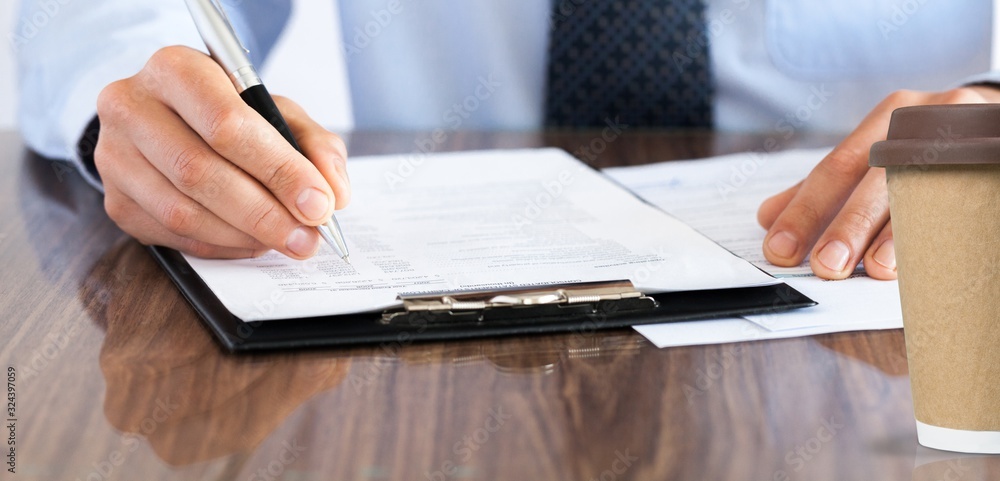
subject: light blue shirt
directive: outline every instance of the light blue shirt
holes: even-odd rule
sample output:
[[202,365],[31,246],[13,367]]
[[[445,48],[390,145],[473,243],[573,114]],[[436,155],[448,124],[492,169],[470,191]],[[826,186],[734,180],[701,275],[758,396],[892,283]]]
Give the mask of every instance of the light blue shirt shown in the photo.
[[[990,79],[991,1],[935,2],[924,0],[840,0],[832,3],[806,0],[706,0],[712,65],[716,85],[715,128],[730,131],[849,131],[888,93],[900,89],[941,90],[976,80]],[[340,0],[342,44],[328,46],[344,50],[356,129],[488,129],[526,130],[542,127],[548,41],[553,0]],[[178,43],[204,49],[182,0],[23,0],[11,42],[17,51],[20,92],[19,125],[28,144],[46,156],[75,159],[75,146],[86,124],[94,115],[97,95],[107,83],[135,74],[158,48]],[[289,17],[289,0],[224,1],[238,30],[259,63],[264,61]],[[322,45],[312,55],[327,55]]]

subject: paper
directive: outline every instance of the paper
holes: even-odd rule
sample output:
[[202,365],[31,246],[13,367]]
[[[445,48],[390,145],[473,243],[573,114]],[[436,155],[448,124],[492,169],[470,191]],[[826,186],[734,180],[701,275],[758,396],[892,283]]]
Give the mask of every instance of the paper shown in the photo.
[[773,314],[730,319],[635,327],[638,331],[661,347],[679,345],[706,344],[810,335],[829,332],[903,327],[897,281],[879,281],[868,278],[861,272],[844,281],[827,281],[813,276],[807,261],[798,267],[784,268],[771,265],[764,259],[761,249],[766,231],[756,222],[756,211],[763,200],[795,184],[807,175],[830,149],[786,151],[772,154],[746,153],[692,161],[668,162],[641,166],[607,169],[606,173],[651,203],[667,211],[729,250],[753,263],[819,303],[816,307]]
[[350,207],[337,214],[350,250],[352,265],[347,265],[328,248],[309,261],[295,261],[273,252],[260,258],[241,260],[212,260],[184,257],[231,312],[245,321],[284,319],[380,310],[397,304],[397,294],[542,285],[575,282],[628,279],[645,292],[709,289],[766,285],[778,282],[679,221],[650,206],[559,149],[358,158],[352,159],[350,169],[354,196]]

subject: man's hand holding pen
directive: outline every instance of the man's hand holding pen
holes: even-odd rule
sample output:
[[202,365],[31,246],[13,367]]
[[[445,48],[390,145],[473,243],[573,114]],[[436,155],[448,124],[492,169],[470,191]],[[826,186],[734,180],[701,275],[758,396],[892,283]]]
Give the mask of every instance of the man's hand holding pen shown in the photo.
[[335,208],[344,208],[350,199],[350,186],[346,171],[346,148],[343,141],[317,124],[295,102],[275,96],[275,100],[305,155],[298,153],[269,123],[241,99],[225,72],[206,54],[184,47],[168,47],[157,52],[137,75],[106,86],[97,103],[102,127],[94,160],[104,182],[106,211],[124,231],[146,244],[163,245],[202,257],[235,258],[257,256],[272,248],[295,259],[308,258],[318,250],[320,238],[314,227],[327,223]]

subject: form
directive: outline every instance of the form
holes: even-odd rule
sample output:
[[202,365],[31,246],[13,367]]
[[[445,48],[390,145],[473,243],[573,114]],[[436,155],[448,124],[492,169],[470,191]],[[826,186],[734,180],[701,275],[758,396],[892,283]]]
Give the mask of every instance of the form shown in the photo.
[[771,265],[763,256],[761,248],[766,231],[757,224],[756,212],[762,201],[802,180],[830,149],[788,151],[769,154],[746,153],[689,161],[670,162],[605,170],[607,174],[638,195],[675,216],[732,252],[777,277],[793,288],[819,303],[817,307],[735,319],[640,326],[635,328],[659,346],[704,344],[808,335],[829,332],[903,327],[897,281],[879,281],[866,277],[861,269],[844,281],[828,281],[813,276],[807,261],[796,267],[784,268]]
[[627,279],[647,293],[766,285],[778,282],[677,219],[649,205],[560,149],[544,149],[354,158],[350,165],[353,195],[350,207],[337,213],[351,253],[352,264],[346,264],[327,247],[309,261],[295,261],[273,251],[259,258],[239,260],[207,260],[185,255],[185,259],[231,312],[245,321],[270,320],[375,311],[398,305],[398,294],[513,287]]

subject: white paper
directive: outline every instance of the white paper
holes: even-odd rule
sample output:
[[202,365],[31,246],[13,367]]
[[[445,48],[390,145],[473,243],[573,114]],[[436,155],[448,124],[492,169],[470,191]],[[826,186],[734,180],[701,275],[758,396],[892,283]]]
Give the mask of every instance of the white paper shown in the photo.
[[352,265],[345,264],[328,249],[309,261],[295,261],[273,252],[260,258],[241,260],[209,260],[184,256],[230,311],[245,321],[284,319],[378,310],[397,304],[397,294],[511,287],[605,280],[628,279],[645,292],[655,292],[767,285],[778,282],[667,214],[646,204],[564,152],[556,149],[474,152],[430,155],[354,158],[350,164],[353,192],[352,205],[337,214],[350,250]]
[[775,314],[750,316],[739,318],[646,326],[637,326],[637,330],[660,347],[681,345],[706,344],[810,335],[830,332],[903,327],[897,281],[879,281],[866,277],[862,271],[843,281],[827,281],[813,276],[807,261],[798,267],[784,268],[771,265],[763,258],[762,245],[766,232],[756,221],[756,210],[766,198],[788,188],[804,178],[830,149],[784,151],[772,154],[747,153],[697,160],[608,169],[606,173],[651,203],[660,207],[733,252],[774,275],[817,302],[818,306]]

